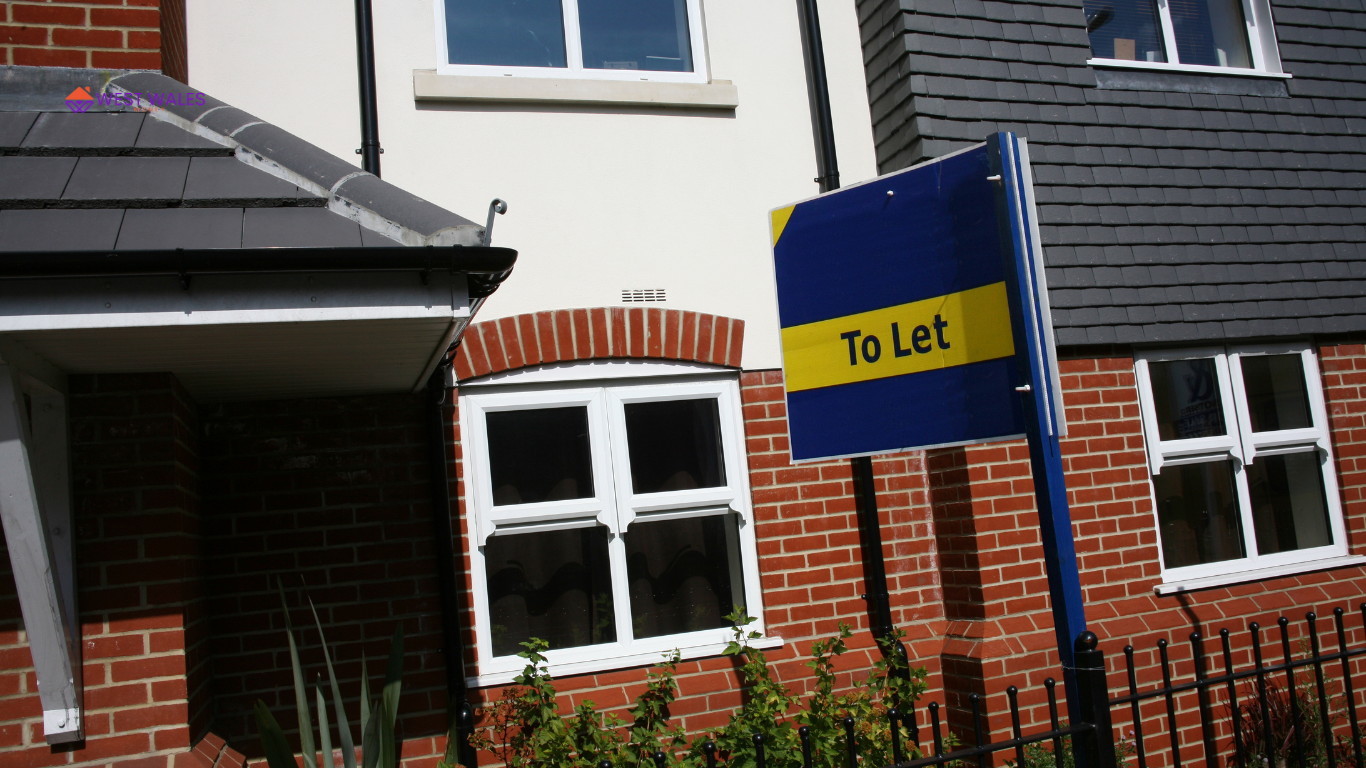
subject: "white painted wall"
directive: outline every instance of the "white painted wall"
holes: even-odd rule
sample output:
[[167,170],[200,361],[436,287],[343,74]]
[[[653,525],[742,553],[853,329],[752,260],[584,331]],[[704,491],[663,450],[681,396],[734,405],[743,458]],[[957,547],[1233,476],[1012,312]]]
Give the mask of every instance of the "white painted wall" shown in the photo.
[[[507,199],[510,211],[495,224],[494,243],[520,249],[518,270],[479,313],[482,319],[545,309],[617,305],[625,288],[667,288],[669,307],[743,318],[746,322],[745,369],[775,368],[780,364],[768,236],[767,210],[816,194],[816,167],[796,0],[703,0],[711,77],[735,83],[741,105],[733,112],[625,107],[418,103],[413,98],[412,71],[436,68],[437,57],[433,0],[374,0],[383,178],[482,224],[491,197]],[[190,84],[358,164],[359,124],[356,90],[353,4],[348,0],[188,0],[187,9]],[[847,184],[873,177],[876,170],[854,0],[819,0],[842,181]]]

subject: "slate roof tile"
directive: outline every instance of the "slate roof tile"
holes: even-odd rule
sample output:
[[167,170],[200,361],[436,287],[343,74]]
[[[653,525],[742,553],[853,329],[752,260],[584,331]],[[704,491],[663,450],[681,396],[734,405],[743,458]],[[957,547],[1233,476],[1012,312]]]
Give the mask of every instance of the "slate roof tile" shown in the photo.
[[183,191],[190,158],[182,157],[82,157],[76,164],[62,195],[62,200],[83,201],[129,201],[136,204],[154,201],[178,201]]
[[62,209],[18,210],[0,210],[0,251],[69,250],[105,250],[114,248],[124,214],[123,209]]

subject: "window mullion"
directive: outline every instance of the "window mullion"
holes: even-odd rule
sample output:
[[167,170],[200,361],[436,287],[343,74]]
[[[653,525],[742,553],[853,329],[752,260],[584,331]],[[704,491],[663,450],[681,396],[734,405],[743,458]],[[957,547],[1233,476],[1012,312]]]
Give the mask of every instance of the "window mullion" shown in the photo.
[[577,0],[562,0],[562,11],[566,48],[566,56],[568,69],[572,72],[582,72],[584,68],[582,58],[582,42],[579,23]]
[[1168,63],[1175,64],[1180,63],[1176,45],[1174,25],[1172,21],[1169,5],[1169,0],[1157,0],[1163,35],[1164,47]]
[[[603,487],[609,490],[616,527],[609,542],[609,560],[618,644],[629,646],[634,640],[628,567],[624,537],[627,526],[634,514],[625,509],[629,497],[621,492],[620,482],[630,483],[625,445],[624,441],[617,439],[616,429],[621,420],[621,402],[605,387],[601,392],[603,422],[599,431],[605,444],[607,459],[605,463],[609,476],[605,478]],[[565,0],[566,7],[576,0]],[[617,477],[625,471],[625,477]]]

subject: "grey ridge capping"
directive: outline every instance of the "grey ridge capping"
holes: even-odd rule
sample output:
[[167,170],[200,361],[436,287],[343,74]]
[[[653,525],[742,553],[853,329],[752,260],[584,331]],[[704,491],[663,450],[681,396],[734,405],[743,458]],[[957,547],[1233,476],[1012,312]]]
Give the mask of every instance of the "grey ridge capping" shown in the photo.
[[1130,344],[1175,345],[1366,331],[1366,88],[1366,7],[1334,0],[1271,0],[1283,66],[1293,79],[1212,76],[1092,67],[1081,0],[857,0],[879,171],[886,173],[963,148],[1001,129],[1029,138],[1055,331],[1059,345]]
[[152,106],[149,119],[157,118],[224,147],[232,148],[238,161],[297,186],[301,199],[311,195],[324,201],[328,210],[356,222],[362,229],[408,245],[478,245],[482,238],[482,226],[410,194],[305,141],[276,126],[164,76],[146,71],[113,77],[108,86],[110,92],[176,94],[174,101]]

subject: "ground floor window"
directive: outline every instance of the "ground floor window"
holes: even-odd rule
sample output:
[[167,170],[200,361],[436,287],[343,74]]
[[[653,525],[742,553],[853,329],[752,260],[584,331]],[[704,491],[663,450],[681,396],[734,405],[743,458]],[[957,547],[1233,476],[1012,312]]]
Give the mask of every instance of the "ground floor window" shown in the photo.
[[1233,347],[1142,354],[1136,365],[1164,580],[1173,581],[1304,562],[1348,554],[1332,457],[1328,422],[1316,357],[1308,346],[1278,345]]
[[550,663],[584,671],[647,655],[646,664],[668,650],[715,650],[730,636],[727,616],[738,606],[760,616],[757,566],[737,383],[733,374],[720,375],[462,387],[460,402],[469,513],[480,677],[521,669],[521,644],[534,637],[548,641]]

